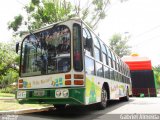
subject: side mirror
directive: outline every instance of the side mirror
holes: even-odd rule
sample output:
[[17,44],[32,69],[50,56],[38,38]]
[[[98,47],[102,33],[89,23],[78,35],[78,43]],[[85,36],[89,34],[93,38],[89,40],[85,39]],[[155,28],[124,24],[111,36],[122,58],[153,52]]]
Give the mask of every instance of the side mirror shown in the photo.
[[18,55],[19,46],[19,42],[17,42],[16,45],[16,52]]

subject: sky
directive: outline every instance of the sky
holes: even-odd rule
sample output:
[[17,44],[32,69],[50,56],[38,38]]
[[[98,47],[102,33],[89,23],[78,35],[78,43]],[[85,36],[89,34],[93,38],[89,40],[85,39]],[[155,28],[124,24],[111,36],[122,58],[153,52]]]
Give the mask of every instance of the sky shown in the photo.
[[114,4],[112,6],[107,13],[107,17],[99,24],[99,27],[97,31],[100,33],[100,37],[104,40],[107,41],[111,38],[114,33],[120,33],[125,36],[129,35],[131,37],[129,41],[129,45],[131,45],[133,53],[137,53],[141,56],[143,56],[147,57],[151,59],[154,66],[160,64],[160,46],[159,42],[160,38],[160,9],[159,4],[160,6],[160,0],[128,0],[127,2],[121,3],[117,2]]
[[11,30],[9,31],[7,26],[8,22],[13,20],[14,16],[15,16],[23,12],[24,3],[25,4],[27,4],[28,0],[3,0],[2,2],[1,0],[0,9],[0,34],[1,32],[0,37],[0,42],[3,41],[3,42],[7,42],[12,40],[12,32]]
[[[107,14],[106,18],[99,23],[98,28],[97,30],[100,35],[101,38],[107,43],[111,36],[116,33],[120,33],[125,36],[129,35],[130,37],[129,43],[132,47],[132,51],[137,53],[141,56],[149,57],[152,61],[153,66],[160,64],[160,49],[159,45],[160,35],[160,4],[160,0],[129,0],[125,2],[121,3],[116,0],[111,0],[111,5],[109,9],[106,14]],[[15,16],[23,12],[23,9],[24,5],[30,0],[2,0],[0,6],[0,31],[1,29],[0,41],[7,42],[12,40],[12,31],[7,30],[7,23],[12,20],[13,20],[14,16]]]

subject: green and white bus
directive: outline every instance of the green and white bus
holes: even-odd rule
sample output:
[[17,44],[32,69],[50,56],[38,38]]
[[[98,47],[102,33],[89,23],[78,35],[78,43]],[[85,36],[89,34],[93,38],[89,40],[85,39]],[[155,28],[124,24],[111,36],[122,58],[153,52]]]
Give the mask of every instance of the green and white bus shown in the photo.
[[25,36],[23,40],[21,45],[20,60],[20,77],[18,81],[18,89],[16,93],[16,99],[21,103],[48,104],[52,104],[58,108],[63,108],[66,104],[73,105],[85,105],[96,104],[99,108],[104,109],[106,106],[108,100],[124,98],[127,102],[129,100],[129,96],[132,92],[130,74],[128,66],[95,34],[81,19],[71,19],[66,21],[56,23],[42,29],[36,31]]

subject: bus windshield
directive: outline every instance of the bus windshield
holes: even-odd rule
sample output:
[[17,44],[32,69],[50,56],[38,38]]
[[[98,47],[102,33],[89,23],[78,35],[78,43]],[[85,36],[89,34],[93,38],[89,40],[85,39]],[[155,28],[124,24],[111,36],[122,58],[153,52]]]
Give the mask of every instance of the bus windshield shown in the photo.
[[23,41],[22,45],[21,62],[21,68],[20,66],[21,72],[21,76],[26,76],[43,75],[56,73],[60,73],[67,72],[70,70],[71,62],[70,47],[71,35],[70,31],[68,27],[64,25],[58,25],[60,26],[56,26],[50,29],[45,30],[40,32],[28,35]]

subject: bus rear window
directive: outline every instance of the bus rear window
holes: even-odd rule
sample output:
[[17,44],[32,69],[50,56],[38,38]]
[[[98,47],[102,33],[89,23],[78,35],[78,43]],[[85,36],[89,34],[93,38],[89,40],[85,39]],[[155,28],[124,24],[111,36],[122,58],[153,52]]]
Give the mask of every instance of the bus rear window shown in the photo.
[[82,49],[81,45],[82,47],[81,40],[81,29],[80,25],[76,24],[74,24],[73,27],[73,42],[74,46],[73,47],[74,61],[73,60],[74,65],[74,69],[77,71],[82,71],[83,67],[82,54]]
[[71,37],[70,39],[71,34],[69,29],[67,26],[63,25],[59,25],[49,29],[47,29],[43,31],[37,32],[38,33],[28,35],[24,40],[22,44],[21,63],[21,76],[23,77],[27,76],[44,75],[58,73],[64,73],[70,71],[71,67],[71,57],[70,53],[71,53],[70,49]]

